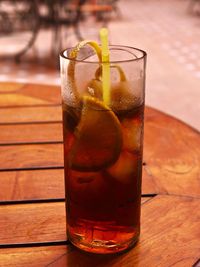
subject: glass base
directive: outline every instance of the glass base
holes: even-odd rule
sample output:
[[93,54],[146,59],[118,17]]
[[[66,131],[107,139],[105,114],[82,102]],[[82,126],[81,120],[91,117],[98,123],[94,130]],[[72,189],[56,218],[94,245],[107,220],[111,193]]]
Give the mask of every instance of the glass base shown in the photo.
[[134,233],[134,237],[130,238],[130,233],[127,235],[129,235],[129,239],[123,239],[127,241],[122,242],[118,242],[114,240],[91,240],[91,242],[87,242],[84,237],[77,234],[76,233],[72,234],[68,233],[68,237],[71,243],[75,246],[80,249],[91,253],[104,254],[112,254],[126,251],[133,247],[137,242],[139,238],[139,231],[138,233]]

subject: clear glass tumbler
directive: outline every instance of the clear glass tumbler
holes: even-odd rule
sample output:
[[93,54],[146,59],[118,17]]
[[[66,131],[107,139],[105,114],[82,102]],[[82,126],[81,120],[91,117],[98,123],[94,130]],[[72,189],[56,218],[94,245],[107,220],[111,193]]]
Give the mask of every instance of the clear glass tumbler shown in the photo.
[[[74,59],[70,58],[70,48],[63,51],[60,56],[61,74],[61,84],[63,112],[64,167],[65,173],[67,228],[68,239],[76,246],[87,251],[97,253],[114,253],[125,250],[134,245],[138,241],[140,230],[141,188],[142,166],[143,136],[145,82],[146,52],[130,46],[109,46],[110,52],[110,62],[105,63],[99,62],[94,50],[87,47],[80,50],[78,57]],[[106,92],[108,99],[104,99],[102,70],[106,63],[110,73],[109,91]]]

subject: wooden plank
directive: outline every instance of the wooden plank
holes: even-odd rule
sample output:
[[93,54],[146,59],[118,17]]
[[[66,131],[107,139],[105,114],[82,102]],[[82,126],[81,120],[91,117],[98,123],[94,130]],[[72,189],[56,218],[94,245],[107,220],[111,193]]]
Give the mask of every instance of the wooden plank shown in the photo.
[[0,123],[2,124],[13,123],[42,122],[50,122],[61,121],[62,119],[62,113],[61,106],[45,106],[41,107],[28,107],[8,108],[1,108],[0,111]]
[[[1,186],[0,195],[0,201],[12,201],[29,200],[50,199],[63,198],[65,197],[64,190],[64,169],[46,169],[42,170],[31,170],[25,171],[27,170],[15,171],[4,171],[0,173],[0,182]],[[151,199],[151,197],[142,197],[142,203],[147,201]]]
[[[51,247],[42,247],[26,248],[4,249],[0,250],[0,267],[45,267],[56,259],[59,259],[64,254],[65,254],[68,249],[67,246],[53,246]],[[64,267],[74,267],[76,266],[71,266],[67,265]]]
[[0,170],[23,169],[36,168],[63,167],[63,144],[34,144],[32,145],[0,146]]
[[[200,251],[199,244],[200,229],[199,226],[199,211],[200,199],[184,197],[166,196],[157,196],[150,201],[142,205],[142,222],[141,237],[136,247],[124,254],[118,255],[107,255],[103,256],[84,253],[70,245],[68,246],[32,248],[27,248],[5,249],[1,250],[0,266],[31,267],[35,266],[64,267],[72,267],[76,266],[87,267],[99,266],[110,267],[130,267],[135,266],[142,267],[147,266],[151,267],[158,266],[167,267],[171,266],[180,267],[185,267],[192,266],[198,260]],[[57,230],[56,226],[50,230],[57,234],[60,232],[59,227]]]
[[22,83],[6,82],[0,82],[0,94],[5,94],[3,93],[7,94],[9,92],[15,92],[22,89],[22,88],[26,85]]
[[13,126],[12,124],[4,125],[0,125],[0,144],[13,144],[22,143],[20,144],[27,143],[50,142],[61,142],[62,140],[62,124],[60,123],[44,123],[40,124],[17,124]]
[[157,193],[165,193],[183,195],[200,196],[200,133],[180,121],[165,114],[146,107],[145,135],[144,138],[144,162],[146,163],[143,180],[143,192],[149,191],[150,186]]
[[65,212],[65,207],[64,203],[46,203],[28,204],[10,205],[0,206],[0,244],[20,243],[41,242],[64,240],[66,239]]
[[0,244],[15,244],[37,242],[45,242],[62,241],[66,240],[66,226],[65,205],[64,201],[59,203],[37,203],[29,204],[7,205],[0,205]]
[[22,106],[43,105],[60,104],[61,102],[61,91],[59,87],[57,86],[46,85],[34,84],[20,84],[8,83],[4,83],[0,85],[0,106],[3,107]]
[[[177,266],[181,263],[179,266],[191,266],[196,260],[200,252],[199,242],[200,230],[199,225],[200,213],[199,209],[200,199],[196,199],[188,197],[170,196],[157,196],[142,206],[142,225],[141,238],[139,243],[135,250],[128,252],[122,260],[125,262],[130,262],[133,264],[128,266],[134,266],[134,264],[140,266]],[[187,265],[190,261],[191,265]]]
[[[47,85],[35,84],[26,84],[20,91],[20,93],[18,90],[18,95],[24,95],[32,97],[33,101],[40,99],[42,101],[54,104],[61,104],[61,88],[58,86]],[[34,102],[33,103],[34,105]]]
[[[67,246],[53,246],[49,247],[44,247],[24,248],[4,249],[0,249],[0,267],[42,267],[46,266],[50,263],[62,256],[68,250]],[[66,265],[66,267],[71,267],[68,265]]]
[[[136,266],[141,267],[147,267],[140,264],[136,265],[132,265],[132,262],[123,261],[123,257],[127,254],[119,255],[97,255],[89,254],[79,251],[70,245],[66,246],[62,246],[40,247],[26,248],[4,249],[2,250],[0,260],[0,266],[3,267],[48,267],[87,267],[132,267]],[[198,259],[198,256],[193,256],[188,258],[183,257],[183,259],[171,266],[174,267],[193,267],[193,265]],[[163,267],[172,267],[169,265],[151,265],[151,262],[148,267],[162,266]],[[195,267],[199,266],[194,266]]]
[[[136,264],[135,263],[135,256],[131,259],[126,260],[126,254],[122,255],[93,255],[84,253],[74,248],[71,245],[66,247],[66,253],[63,253],[64,247],[60,247],[60,254],[62,254],[58,256],[53,260],[52,260],[45,266],[52,267],[72,267],[76,266],[85,267],[91,267],[95,266],[102,267],[100,266],[107,267],[146,267],[146,265],[142,265],[142,261]],[[195,256],[187,258],[184,257],[177,262],[176,263],[175,261],[173,265],[168,265],[168,263],[165,264],[161,263],[159,266],[155,260],[152,264],[151,260],[148,261],[148,267],[153,267],[157,266],[162,267],[198,267],[200,266],[193,265],[198,257],[199,256]],[[159,254],[158,257],[159,259]],[[122,258],[124,257],[125,259]]]
[[64,170],[60,169],[61,170],[54,169],[50,170],[46,170],[16,171],[0,172],[0,182],[1,186],[0,195],[0,201],[10,201],[25,200],[48,199],[65,198],[64,187]]

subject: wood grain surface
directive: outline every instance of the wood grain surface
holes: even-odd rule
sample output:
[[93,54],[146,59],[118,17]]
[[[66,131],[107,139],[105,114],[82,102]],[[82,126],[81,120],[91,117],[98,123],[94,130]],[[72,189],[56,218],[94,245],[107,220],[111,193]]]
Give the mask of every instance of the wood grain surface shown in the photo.
[[56,142],[61,142],[62,140],[62,124],[60,123],[42,123],[38,125],[39,124],[34,123],[32,124],[17,124],[13,126],[12,124],[4,125],[0,125],[0,144],[16,144],[31,143],[35,143]]
[[0,146],[0,159],[1,157],[0,166],[0,170],[19,169],[42,168],[63,167],[63,144],[32,144],[30,145],[16,145],[4,146]]
[[6,83],[1,83],[0,86],[0,106],[3,107],[24,106],[44,105],[59,104],[61,103],[61,99],[60,92],[56,86],[47,85],[31,84],[26,84]]
[[8,205],[4,205],[0,206],[0,244],[16,244],[20,243],[41,242],[47,242],[61,240],[66,240],[65,211],[65,207],[64,202],[60,203],[36,203],[30,204]]
[[59,87],[26,84],[8,83],[0,83],[0,238],[0,267],[42,267],[46,266],[57,267],[135,267],[197,267],[200,254],[200,133],[178,120],[152,108],[146,107],[145,114],[144,155],[142,192],[145,196],[142,200],[142,211],[141,238],[135,248],[123,254],[111,256],[105,256],[93,255],[82,252],[70,245],[61,245],[66,241],[65,226],[64,188],[63,155],[60,96],[60,91]]
[[[42,203],[15,204],[1,205],[0,208],[0,244],[17,244],[24,243],[41,242],[45,242],[66,241],[66,227],[65,204],[63,200],[62,202]],[[142,204],[147,203],[152,198],[142,198]]]
[[[40,247],[34,247],[20,248],[16,248],[2,249],[0,256],[0,267],[46,267],[50,264],[64,255],[66,255],[66,251],[67,251],[71,250],[66,246],[44,246]],[[70,267],[69,265],[65,265],[65,267]],[[81,265],[79,265],[78,265],[72,267],[77,267]],[[59,265],[56,266],[59,267]]]
[[[157,196],[142,205],[142,221],[141,238],[135,248],[123,254],[111,256],[93,255],[86,253],[80,251],[71,246],[31,248],[22,248],[4,249],[0,259],[0,266],[19,266],[26,266],[25,264],[30,263],[28,266],[45,266],[72,267],[76,266],[85,267],[91,267],[95,266],[100,267],[123,267],[121,266],[131,267],[135,266],[142,267],[168,267],[172,266],[179,267],[190,267],[197,261],[200,254],[199,239],[200,234],[199,221],[199,211],[200,199],[196,199],[188,197],[170,196]],[[52,238],[53,235],[62,237],[62,224],[56,229],[59,221],[53,216],[54,224],[48,220],[47,225],[40,226],[40,230],[35,228],[34,232],[32,236],[37,236],[42,230],[42,237]],[[24,230],[21,226],[19,234],[23,236]],[[51,233],[46,233],[50,227]],[[61,223],[62,218],[60,217]]]
[[[22,83],[8,82],[0,82],[0,93],[3,94],[7,94],[9,92],[15,92],[19,90],[25,86],[27,85]],[[5,99],[4,102],[6,102],[7,103]]]
[[[146,162],[145,168],[152,183],[155,187],[155,191],[158,193],[169,194],[167,193],[173,194],[195,196],[200,196],[200,135],[199,133],[180,121],[150,108],[146,108],[145,134],[144,139],[144,162]],[[145,190],[145,178],[144,180],[144,192]]]
[[27,200],[48,199],[64,198],[64,169],[47,169],[45,170],[39,170],[17,171],[6,171],[0,173],[0,182],[1,186],[0,195],[0,201],[8,201]]
[[35,107],[32,106],[28,107],[23,107],[1,108],[0,111],[0,124],[5,124],[24,123],[45,122],[56,122],[61,121],[62,117],[61,106],[39,106]]

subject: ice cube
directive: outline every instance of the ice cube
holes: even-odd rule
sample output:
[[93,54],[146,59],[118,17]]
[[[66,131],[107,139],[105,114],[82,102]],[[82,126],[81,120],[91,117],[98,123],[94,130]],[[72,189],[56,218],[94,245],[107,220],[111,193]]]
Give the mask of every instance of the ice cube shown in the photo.
[[121,123],[122,124],[123,134],[123,148],[130,152],[139,151],[141,147],[142,129],[142,123],[140,120],[136,119],[132,120],[128,119],[124,119]]
[[107,170],[108,173],[115,179],[119,181],[124,184],[132,183],[131,182],[131,180],[132,182],[134,175],[135,177],[138,171],[138,161],[136,156],[126,151],[122,151],[122,152],[119,158],[116,163],[109,168]]

